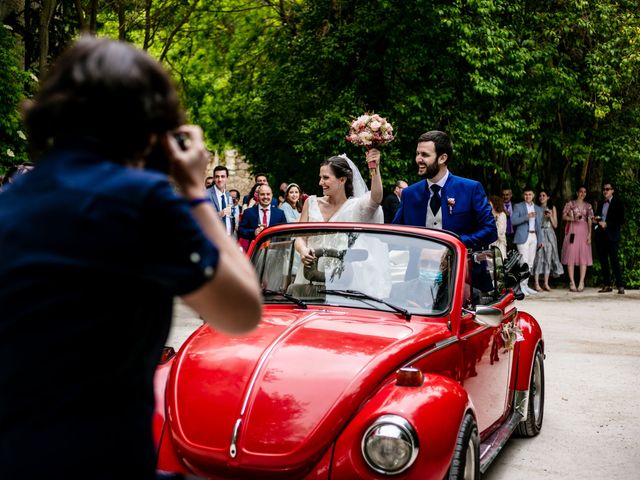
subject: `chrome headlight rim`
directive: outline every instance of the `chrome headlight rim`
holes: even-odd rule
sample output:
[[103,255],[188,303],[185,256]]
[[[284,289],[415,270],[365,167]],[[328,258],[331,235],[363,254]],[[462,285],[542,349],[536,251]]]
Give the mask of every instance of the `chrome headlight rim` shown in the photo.
[[[385,415],[378,418],[368,427],[363,436],[361,442],[361,452],[366,463],[371,469],[378,473],[385,475],[396,475],[405,471],[414,464],[419,452],[419,443],[417,434],[415,430],[408,420],[400,416],[391,414]],[[410,457],[406,464],[399,468],[392,470],[386,469],[378,465],[371,460],[367,450],[367,441],[372,431],[384,425],[390,425],[398,428],[404,435],[410,444],[412,452]]]

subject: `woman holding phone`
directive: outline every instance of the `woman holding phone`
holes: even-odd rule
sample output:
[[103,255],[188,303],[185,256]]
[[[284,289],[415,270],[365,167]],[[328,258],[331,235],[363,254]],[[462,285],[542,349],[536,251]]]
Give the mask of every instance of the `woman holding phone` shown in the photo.
[[[547,191],[543,189],[538,194],[539,205],[543,211],[543,216],[541,228],[542,234],[542,245],[538,250],[535,257],[533,273],[535,289],[539,292],[544,290],[549,291],[551,290],[549,283],[550,276],[557,277],[563,274],[564,270],[559,257],[557,239],[555,232],[558,224],[557,219],[557,212],[555,206],[551,203],[549,195]],[[540,287],[539,278],[542,274],[544,281],[543,287]]]

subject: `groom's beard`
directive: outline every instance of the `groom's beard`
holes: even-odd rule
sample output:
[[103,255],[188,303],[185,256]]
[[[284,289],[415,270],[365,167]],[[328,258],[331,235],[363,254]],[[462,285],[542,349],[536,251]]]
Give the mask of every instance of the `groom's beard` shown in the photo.
[[431,179],[435,177],[439,172],[439,165],[437,161],[431,164],[426,164],[426,168],[425,172],[421,176],[422,178]]

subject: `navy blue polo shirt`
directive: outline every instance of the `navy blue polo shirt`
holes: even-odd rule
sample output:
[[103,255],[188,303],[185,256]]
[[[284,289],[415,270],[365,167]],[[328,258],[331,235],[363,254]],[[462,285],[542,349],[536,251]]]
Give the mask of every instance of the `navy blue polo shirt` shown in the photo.
[[184,199],[175,194],[165,175],[118,165],[86,150],[54,151],[40,161],[32,172],[21,177],[0,195],[0,478],[153,478],[155,459],[151,435],[151,421],[154,403],[152,382],[155,368],[170,327],[174,296],[193,292],[211,278],[218,263],[218,250],[203,234]]

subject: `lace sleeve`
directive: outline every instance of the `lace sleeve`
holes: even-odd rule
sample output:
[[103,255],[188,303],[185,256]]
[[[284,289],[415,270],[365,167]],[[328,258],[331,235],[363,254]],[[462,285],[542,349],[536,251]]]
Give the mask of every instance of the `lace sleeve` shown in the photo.
[[383,214],[381,206],[371,199],[371,192],[368,192],[355,200],[355,204],[354,221],[357,221],[367,223],[383,223]]
[[498,238],[500,240],[505,240],[506,242],[506,235],[507,221],[506,214],[503,212],[499,213],[496,218],[496,223]]

